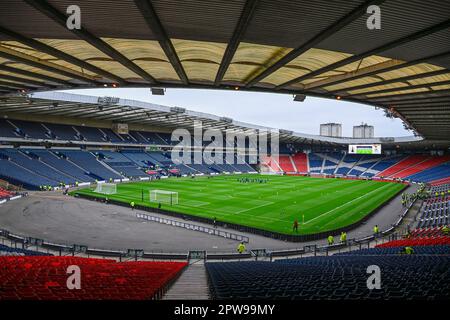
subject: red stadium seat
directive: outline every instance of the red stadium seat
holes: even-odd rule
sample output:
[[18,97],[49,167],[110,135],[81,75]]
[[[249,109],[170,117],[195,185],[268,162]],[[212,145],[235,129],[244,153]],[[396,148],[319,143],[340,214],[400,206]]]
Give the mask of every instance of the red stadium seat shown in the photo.
[[[59,300],[125,300],[130,299],[137,300],[154,299],[159,297],[162,291],[183,269],[187,264],[183,262],[128,262],[118,263],[113,260],[72,257],[45,257],[0,257],[0,300],[20,299]],[[66,283],[68,276],[66,270],[69,265],[78,265],[81,270],[81,290],[71,290],[67,288]]]

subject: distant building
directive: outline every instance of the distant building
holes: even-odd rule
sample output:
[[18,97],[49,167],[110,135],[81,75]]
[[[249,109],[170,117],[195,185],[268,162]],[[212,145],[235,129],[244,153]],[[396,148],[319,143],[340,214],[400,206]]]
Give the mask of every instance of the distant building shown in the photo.
[[362,123],[361,125],[355,126],[353,128],[353,138],[373,138],[374,136],[374,128],[373,126]]
[[320,134],[321,136],[336,137],[342,137],[342,125],[338,123],[327,123],[325,124],[321,124],[320,127]]

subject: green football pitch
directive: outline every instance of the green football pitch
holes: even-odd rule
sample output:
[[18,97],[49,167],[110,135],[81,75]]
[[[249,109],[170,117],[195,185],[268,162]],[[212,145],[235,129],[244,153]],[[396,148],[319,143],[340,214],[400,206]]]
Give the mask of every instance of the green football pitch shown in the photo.
[[[157,203],[151,203],[149,199],[149,190],[165,190],[178,192],[178,205],[161,204],[163,209],[190,215],[211,218],[215,217],[219,221],[237,224],[285,234],[311,234],[332,230],[357,222],[397,194],[405,185],[398,183],[358,180],[328,179],[297,176],[230,175],[224,176],[187,178],[174,178],[164,179],[148,182],[138,182],[117,184],[117,194],[107,195],[109,199],[120,201],[128,204],[133,201],[137,205],[142,205],[150,207],[157,207]],[[91,189],[83,189],[75,192],[105,199],[106,195],[96,193]],[[267,183],[250,182],[246,183],[238,182],[241,178],[258,179],[268,179]],[[294,219],[299,220],[299,229],[298,233],[293,232],[292,228]]]

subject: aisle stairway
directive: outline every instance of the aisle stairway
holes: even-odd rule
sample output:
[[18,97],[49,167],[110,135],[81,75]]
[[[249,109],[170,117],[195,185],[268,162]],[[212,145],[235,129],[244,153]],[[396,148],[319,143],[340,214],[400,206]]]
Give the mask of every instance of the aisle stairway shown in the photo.
[[206,271],[205,266],[203,262],[198,262],[189,265],[184,271],[179,278],[174,282],[170,288],[163,297],[162,300],[203,300],[210,299],[209,290]]

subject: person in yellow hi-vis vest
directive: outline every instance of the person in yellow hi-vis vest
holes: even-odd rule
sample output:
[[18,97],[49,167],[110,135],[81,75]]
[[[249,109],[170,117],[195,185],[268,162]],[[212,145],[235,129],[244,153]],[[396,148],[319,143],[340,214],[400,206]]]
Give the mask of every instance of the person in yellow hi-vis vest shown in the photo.
[[444,226],[441,230],[442,233],[447,236],[447,234],[448,236],[450,232],[450,228],[448,226]]
[[399,253],[403,254],[407,254],[409,255],[414,254],[414,249],[411,247],[408,246],[404,247],[402,251]]
[[380,231],[378,225],[375,225],[373,228],[373,232],[376,237],[378,235]]
[[242,242],[237,246],[237,250],[239,254],[241,254],[245,252],[246,250],[246,248],[244,242]]
[[328,245],[333,245],[334,243],[334,237],[331,235],[329,235],[327,239],[328,243]]
[[341,243],[346,243],[347,237],[347,236],[346,232],[341,232],[341,234],[340,239]]
[[131,202],[130,205],[132,209],[133,211],[135,207],[135,202]]

